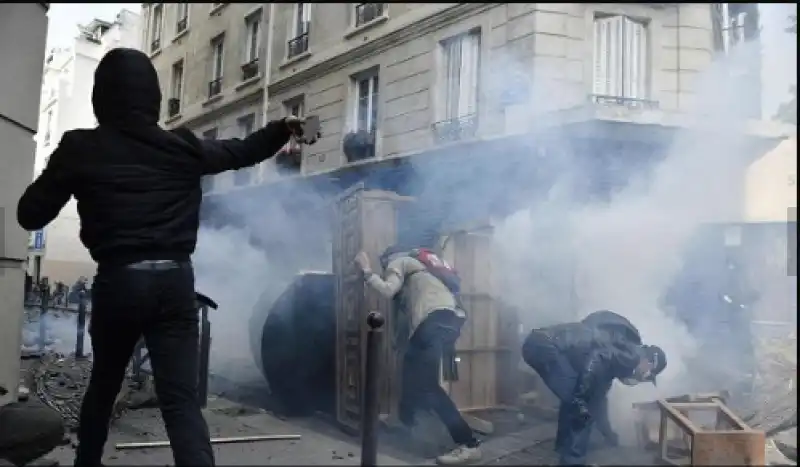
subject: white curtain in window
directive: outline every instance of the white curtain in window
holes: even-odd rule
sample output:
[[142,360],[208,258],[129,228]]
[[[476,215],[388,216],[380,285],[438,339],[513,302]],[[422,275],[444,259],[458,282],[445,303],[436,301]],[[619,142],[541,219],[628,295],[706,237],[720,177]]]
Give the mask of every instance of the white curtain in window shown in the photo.
[[445,89],[444,103],[445,119],[455,119],[476,113],[477,109],[478,87],[480,63],[480,35],[472,33],[449,40],[443,44],[444,60]]
[[460,84],[458,94],[458,112],[457,117],[462,117],[476,113],[477,109],[480,50],[480,34],[467,34],[462,38],[461,57]]
[[596,18],[594,24],[594,68],[593,93],[599,95],[634,98],[646,98],[647,58],[647,37],[645,26],[640,22],[623,16],[612,16],[610,17]]
[[637,21],[625,17],[623,21],[623,63],[624,67],[623,96],[625,97],[642,99],[646,97],[646,64],[647,60],[646,53],[647,46],[646,39],[647,37],[644,25]]

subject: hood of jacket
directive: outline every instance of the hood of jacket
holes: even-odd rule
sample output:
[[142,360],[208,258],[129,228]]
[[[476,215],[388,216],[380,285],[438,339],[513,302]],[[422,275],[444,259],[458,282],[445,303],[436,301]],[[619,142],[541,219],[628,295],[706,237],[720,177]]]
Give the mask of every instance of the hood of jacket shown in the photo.
[[148,56],[141,51],[125,48],[116,48],[108,52],[101,60],[95,72],[92,100],[95,115],[99,124],[120,127],[157,125],[159,118],[162,97],[157,73]]

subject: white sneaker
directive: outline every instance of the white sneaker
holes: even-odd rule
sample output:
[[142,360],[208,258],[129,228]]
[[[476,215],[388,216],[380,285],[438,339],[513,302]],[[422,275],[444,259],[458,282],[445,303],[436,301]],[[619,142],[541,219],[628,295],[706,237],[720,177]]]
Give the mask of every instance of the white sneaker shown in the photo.
[[479,461],[482,457],[482,453],[479,447],[460,446],[448,453],[437,457],[436,462],[440,465],[463,465],[473,463]]

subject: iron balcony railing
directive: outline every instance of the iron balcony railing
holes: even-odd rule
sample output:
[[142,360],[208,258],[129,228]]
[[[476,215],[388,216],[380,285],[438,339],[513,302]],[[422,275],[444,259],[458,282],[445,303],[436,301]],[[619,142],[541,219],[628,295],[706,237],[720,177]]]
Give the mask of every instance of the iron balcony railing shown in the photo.
[[213,97],[221,93],[222,87],[222,77],[213,80],[209,82],[209,98]]
[[307,31],[288,41],[287,58],[292,58],[297,56],[307,51],[309,44],[309,35],[308,31]]
[[176,33],[180,33],[186,30],[188,25],[188,19],[187,17],[183,17],[177,21],[176,28]]
[[641,98],[636,98],[617,96],[592,94],[589,96],[591,102],[595,104],[605,105],[620,106],[631,108],[644,109],[659,109],[659,103],[660,102]]
[[155,38],[151,43],[151,52],[154,52],[160,49],[160,38]]
[[241,65],[242,75],[242,81],[245,81],[254,77],[258,74],[259,68],[258,69],[259,62],[259,58],[254,58],[248,62]]
[[384,15],[384,3],[365,3],[356,5],[355,10],[355,26],[357,27],[370,22]]
[[437,143],[443,143],[459,141],[473,137],[477,134],[478,120],[478,115],[474,113],[434,123],[432,127],[435,139]]
[[179,114],[180,110],[180,99],[176,98],[170,98],[168,101],[168,115],[169,117],[173,117]]

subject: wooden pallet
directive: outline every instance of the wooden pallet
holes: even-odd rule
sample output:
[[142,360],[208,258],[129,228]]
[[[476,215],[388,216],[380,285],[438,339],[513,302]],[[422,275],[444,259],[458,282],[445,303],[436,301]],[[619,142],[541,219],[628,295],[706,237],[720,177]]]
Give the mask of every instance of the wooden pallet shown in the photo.
[[[657,402],[660,413],[660,420],[658,434],[659,461],[673,465],[747,465],[752,466],[765,465],[765,437],[764,432],[752,429],[736,415],[720,400],[716,398],[708,401],[671,402],[663,399]],[[712,425],[698,423],[693,419],[692,414],[701,414],[712,420]]]

